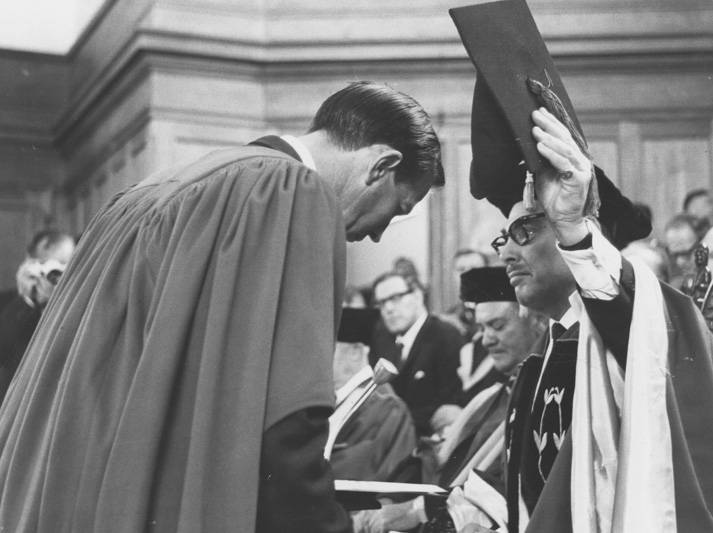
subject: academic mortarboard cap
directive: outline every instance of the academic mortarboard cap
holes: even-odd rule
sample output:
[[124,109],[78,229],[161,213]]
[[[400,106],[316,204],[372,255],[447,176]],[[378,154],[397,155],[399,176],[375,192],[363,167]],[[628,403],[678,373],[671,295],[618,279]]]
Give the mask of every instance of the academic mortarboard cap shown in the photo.
[[339,326],[337,338],[338,342],[351,343],[357,343],[370,344],[375,325],[379,318],[380,314],[378,310],[365,308],[343,308],[341,321]]
[[510,283],[505,267],[483,267],[471,269],[461,274],[461,300],[468,302],[481,303],[495,301],[502,301],[515,302],[517,301],[514,289]]
[[[472,195],[478,199],[485,198],[508,216],[513,205],[522,200],[527,170],[534,175],[550,166],[547,160],[539,155],[532,132],[532,112],[539,107],[546,107],[567,127],[581,150],[587,154],[586,143],[574,109],[532,16],[524,0],[496,0],[466,7],[451,9],[450,13],[477,72],[472,111],[471,138],[473,153],[470,181]],[[620,248],[630,241],[646,237],[651,231],[651,222],[630,200],[623,196],[601,169],[595,167],[596,180],[590,190],[590,199],[585,209],[588,214],[597,216],[614,244]]]
[[471,192],[476,199],[486,198],[507,215],[514,202],[522,200],[522,185],[512,183],[511,175],[525,174],[517,169],[523,159],[527,170],[536,175],[550,166],[548,161],[538,153],[532,131],[531,113],[544,105],[551,98],[539,99],[529,84],[550,89],[541,96],[554,94],[571,121],[570,128],[574,136],[582,137],[581,129],[566,91],[527,5],[524,0],[497,0],[449,10],[467,51],[477,70],[477,77],[472,108],[471,137],[473,156],[471,168]]

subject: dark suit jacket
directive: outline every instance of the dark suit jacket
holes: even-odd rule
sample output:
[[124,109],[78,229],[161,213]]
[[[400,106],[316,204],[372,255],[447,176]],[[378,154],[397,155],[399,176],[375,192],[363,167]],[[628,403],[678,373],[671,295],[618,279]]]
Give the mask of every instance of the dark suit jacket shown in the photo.
[[438,407],[445,404],[457,404],[461,391],[461,382],[457,372],[459,364],[459,351],[465,341],[456,328],[430,315],[416,337],[407,359],[402,365],[397,357],[395,347],[395,336],[387,331],[383,323],[377,327],[370,348],[369,361],[372,366],[382,357],[392,361],[399,370],[399,374],[391,383],[394,390],[407,404],[414,419],[416,430],[419,435],[430,435],[432,431],[430,423],[431,418]]
[[41,316],[41,310],[29,306],[15,291],[12,298],[8,300],[0,311],[0,404],[4,398],[37,326]]

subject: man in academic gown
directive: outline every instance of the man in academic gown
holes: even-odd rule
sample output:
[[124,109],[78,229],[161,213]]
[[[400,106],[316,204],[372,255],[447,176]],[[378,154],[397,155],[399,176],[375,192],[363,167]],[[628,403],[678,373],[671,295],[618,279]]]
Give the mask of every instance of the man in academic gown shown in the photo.
[[486,198],[508,215],[508,229],[492,243],[504,262],[520,303],[550,316],[550,332],[522,367],[514,388],[508,422],[508,530],[523,531],[529,513],[528,532],[708,531],[713,529],[713,421],[708,406],[713,403],[713,339],[691,300],[658,280],[645,265],[623,259],[617,249],[648,234],[651,222],[592,164],[571,103],[524,1],[501,1],[450,10],[478,73],[473,104],[471,190],[476,198]]
[[345,279],[345,240],[378,239],[393,216],[408,213],[433,185],[443,182],[439,142],[423,109],[409,97],[390,88],[359,81],[332,95],[321,105],[308,132],[301,137],[266,137],[247,146],[214,152],[194,162],[159,173],[115,196],[95,217],[48,306],[0,414],[0,528],[4,531],[194,531],[339,532],[351,530],[350,519],[334,499],[333,473],[323,455],[334,399],[332,359]]
[[388,383],[380,384],[351,415],[347,414],[362,395],[365,386],[373,382],[374,373],[368,361],[368,344],[379,316],[378,310],[370,309],[344,308],[339,328],[334,361],[334,378],[337,406],[334,414],[330,419],[330,435],[336,431],[333,447],[330,451],[330,460],[336,479],[372,481],[388,481],[396,468],[416,448],[416,435],[414,425],[407,406],[394,392]]

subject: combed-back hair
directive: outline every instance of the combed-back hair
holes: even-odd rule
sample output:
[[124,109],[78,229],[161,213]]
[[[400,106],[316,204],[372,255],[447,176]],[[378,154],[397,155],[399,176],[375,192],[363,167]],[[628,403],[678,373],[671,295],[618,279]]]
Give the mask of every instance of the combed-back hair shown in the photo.
[[324,131],[330,140],[342,150],[353,151],[376,144],[385,144],[400,152],[404,158],[395,169],[397,180],[409,182],[425,177],[433,179],[433,187],[441,187],[446,184],[441,159],[440,143],[426,112],[414,99],[388,86],[366,81],[352,82],[346,87],[327,98],[316,113],[308,132]]
[[41,250],[49,250],[59,245],[65,241],[69,240],[76,244],[74,237],[64,232],[52,228],[48,228],[40,231],[35,234],[28,245],[26,251],[29,258],[37,258]]
[[407,289],[411,291],[416,290],[424,290],[420,282],[417,277],[410,276],[395,270],[388,271],[378,276],[373,282],[371,287],[373,292],[375,292],[378,285],[387,280],[393,278],[399,278],[403,279],[407,286]]

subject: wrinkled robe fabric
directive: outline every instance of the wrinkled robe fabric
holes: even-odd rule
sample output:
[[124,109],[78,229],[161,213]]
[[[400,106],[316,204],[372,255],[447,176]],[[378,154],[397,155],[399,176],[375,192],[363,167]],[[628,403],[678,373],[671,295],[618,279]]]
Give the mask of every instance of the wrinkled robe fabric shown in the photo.
[[46,310],[0,413],[0,530],[5,531],[254,531],[257,503],[262,432],[290,414],[309,407],[333,407],[332,359],[345,275],[345,228],[334,191],[304,165],[272,149],[244,147],[215,152],[192,164],[167,170],[115,196],[88,226],[76,254]]
[[[669,344],[668,351],[669,373],[666,377],[666,400],[671,436],[677,528],[679,532],[713,531],[713,417],[711,408],[713,404],[713,339],[701,314],[691,299],[666,284],[661,283]],[[569,433],[563,443],[527,527],[528,532],[572,533],[571,490],[572,441]],[[607,344],[611,346],[615,344],[606,335],[628,340],[628,329],[623,333],[628,323],[625,310],[628,306],[617,307],[627,292],[634,293],[634,280],[631,265],[623,261],[621,286],[626,289],[614,300],[605,302],[588,299],[583,299],[589,315]]]
[[340,430],[330,459],[334,472],[335,478],[368,481],[389,481],[399,465],[404,460],[415,450],[417,443],[415,428],[406,404],[392,392],[381,392],[377,390],[366,400]]

